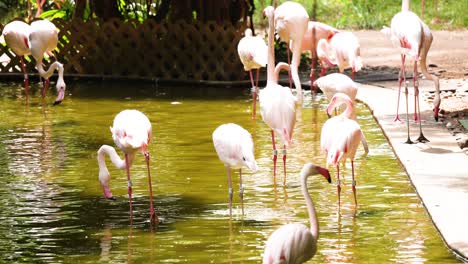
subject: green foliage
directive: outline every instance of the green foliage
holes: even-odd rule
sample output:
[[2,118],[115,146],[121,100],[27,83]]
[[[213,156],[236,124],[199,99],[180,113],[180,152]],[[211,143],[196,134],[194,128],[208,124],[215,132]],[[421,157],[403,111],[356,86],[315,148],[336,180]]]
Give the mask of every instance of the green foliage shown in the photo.
[[51,9],[43,12],[40,16],[40,18],[46,18],[50,20],[57,19],[55,18],[60,18],[66,20],[70,20],[72,17],[74,9],[74,4],[71,0],[67,0],[61,3],[61,8],[59,9]]
[[[401,10],[401,1],[389,0],[315,0],[317,3],[317,20],[338,28],[345,29],[379,29],[384,25],[389,25],[392,17]],[[464,15],[468,7],[468,1],[464,0],[459,1],[447,0],[440,0],[436,1],[425,1],[425,6],[424,21],[431,29],[442,30],[447,30],[464,28],[468,27],[468,16]],[[254,26],[259,27],[267,27],[267,21],[262,16],[262,11],[267,5],[271,5],[273,1],[255,0]],[[421,0],[411,0],[410,9],[421,17]],[[314,0],[293,0],[301,3],[311,16]],[[439,19],[439,23],[431,23],[436,17]],[[278,0],[279,5],[287,0]],[[437,9],[434,2],[438,2]]]

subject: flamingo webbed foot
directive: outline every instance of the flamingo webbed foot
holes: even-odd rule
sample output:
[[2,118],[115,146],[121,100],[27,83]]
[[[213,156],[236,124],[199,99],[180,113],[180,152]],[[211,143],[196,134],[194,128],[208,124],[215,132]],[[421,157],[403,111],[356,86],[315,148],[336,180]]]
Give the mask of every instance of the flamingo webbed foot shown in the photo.
[[398,114],[397,114],[394,119],[393,122],[397,122],[397,121],[401,123],[402,123],[402,122]]
[[424,143],[431,142],[421,133],[417,139],[415,140],[422,143]]

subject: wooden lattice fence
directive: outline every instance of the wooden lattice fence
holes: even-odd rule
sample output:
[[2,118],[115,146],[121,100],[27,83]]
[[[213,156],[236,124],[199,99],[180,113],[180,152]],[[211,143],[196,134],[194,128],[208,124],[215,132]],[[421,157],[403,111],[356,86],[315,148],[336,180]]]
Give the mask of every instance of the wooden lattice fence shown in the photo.
[[[173,23],[162,22],[158,23],[152,20],[147,20],[142,23],[134,21],[123,21],[116,19],[103,22],[91,20],[87,21],[76,20],[72,21],[56,20],[52,21],[60,29],[57,59],[65,64],[65,74],[74,75],[118,76],[139,77],[189,81],[194,80],[225,81],[241,80],[246,76],[237,54],[237,44],[242,36],[245,27],[236,28],[230,23],[224,24],[180,21]],[[21,73],[19,58],[15,56],[13,52],[3,45],[0,45],[0,56],[11,58],[9,62],[1,61],[0,68],[1,73]],[[27,58],[27,67],[29,72],[34,72],[35,59]],[[4,26],[0,24],[0,32]]]

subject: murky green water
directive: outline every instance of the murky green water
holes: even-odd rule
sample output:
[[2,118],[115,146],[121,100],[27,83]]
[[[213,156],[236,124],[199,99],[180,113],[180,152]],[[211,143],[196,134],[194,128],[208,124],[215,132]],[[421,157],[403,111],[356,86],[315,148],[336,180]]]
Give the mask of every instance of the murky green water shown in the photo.
[[[265,123],[250,120],[250,102],[248,94],[234,89],[221,95],[214,89],[185,88],[171,92],[138,84],[123,85],[75,83],[68,86],[70,94],[60,106],[52,107],[53,95],[49,95],[43,107],[37,89],[27,106],[17,83],[11,84],[2,83],[0,87],[0,252],[0,262],[102,263],[257,263],[261,261],[264,243],[273,230],[288,222],[308,223],[306,208],[301,194],[298,173],[305,162],[326,163],[319,147],[320,130],[325,118],[325,101],[316,107],[305,107],[298,117],[293,146],[289,149],[287,186],[283,188],[281,172],[275,186],[272,174],[270,133]],[[321,230],[318,253],[310,263],[453,263],[457,261],[444,244],[383,135],[366,108],[358,104],[359,120],[369,142],[370,154],[363,158],[361,146],[356,162],[359,208],[354,211],[350,180],[350,166],[344,172],[347,179],[343,187],[342,208],[338,213],[335,185],[326,183],[322,178],[309,179],[309,189],[317,207]],[[111,185],[116,201],[105,200],[98,182],[97,149],[103,144],[113,145],[109,128],[117,112],[129,108],[142,110],[153,124],[153,137],[151,145],[153,185],[157,210],[162,223],[152,231],[149,222],[149,204],[145,162],[142,154],[138,156],[132,170],[134,189],[134,219],[130,227],[125,172],[115,169],[110,163]],[[245,215],[240,214],[238,188],[234,189],[234,218],[229,222],[227,182],[224,165],[218,160],[212,144],[211,133],[219,124],[235,122],[251,132],[255,142],[256,156],[260,170],[256,173],[244,172]],[[234,182],[238,183],[237,173]]]

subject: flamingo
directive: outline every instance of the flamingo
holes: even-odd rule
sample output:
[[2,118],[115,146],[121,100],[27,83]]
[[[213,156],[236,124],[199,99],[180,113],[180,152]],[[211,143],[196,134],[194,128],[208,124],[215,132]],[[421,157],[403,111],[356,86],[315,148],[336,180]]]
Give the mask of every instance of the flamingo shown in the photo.
[[[252,119],[256,119],[256,105],[258,90],[258,85],[259,69],[266,66],[267,60],[267,47],[264,41],[261,37],[257,36],[256,37],[252,36],[252,30],[249,28],[245,30],[245,36],[239,41],[237,49],[239,57],[244,67],[244,70],[249,72],[251,83],[254,90],[253,94]],[[254,85],[254,82],[252,73],[252,69],[256,69],[256,81]]]
[[158,223],[158,218],[153,206],[153,197],[149,162],[150,160],[150,155],[147,149],[149,143],[152,135],[152,128],[149,119],[141,112],[137,110],[123,110],[115,116],[112,127],[110,128],[114,142],[118,148],[124,152],[124,159],[121,159],[114,148],[108,145],[102,145],[98,151],[97,157],[99,168],[99,180],[104,192],[104,197],[108,199],[115,199],[110,189],[109,183],[110,181],[110,175],[105,162],[105,155],[107,154],[117,169],[126,169],[128,184],[128,192],[130,208],[130,214],[132,217],[132,184],[130,174],[130,168],[135,158],[137,152],[141,151],[145,157],[147,165],[148,180],[150,199],[150,219],[151,223]]
[[[358,88],[357,84],[353,80],[347,76],[341,73],[333,73],[319,78],[315,81],[313,85],[321,90],[325,95],[330,102],[333,96],[337,93],[344,93],[354,102],[357,94]],[[364,136],[360,139],[364,148],[365,153],[367,154],[369,150],[366,138]],[[353,111],[353,116],[350,117],[356,122],[357,118]],[[336,108],[335,113],[336,115]]]
[[[275,9],[274,14],[274,22],[276,31],[278,34],[280,39],[292,47],[292,53],[293,53],[290,72],[297,92],[298,104],[302,105],[303,97],[301,84],[298,73],[298,69],[300,62],[302,49],[302,41],[307,30],[309,18],[306,10],[301,4],[294,2],[286,1]],[[288,50],[288,65],[289,63],[289,48]]]
[[357,206],[356,189],[356,184],[354,170],[354,158],[361,139],[364,136],[358,123],[354,120],[350,119],[354,112],[353,105],[353,101],[345,94],[336,92],[327,108],[327,114],[331,115],[334,108],[344,103],[346,106],[346,110],[341,114],[327,120],[322,128],[321,135],[321,148],[327,156],[327,168],[331,164],[337,167],[337,180],[338,202],[340,206],[340,195],[341,189],[339,173],[339,162],[345,162],[348,157],[351,161],[352,171],[352,187],[355,203]]
[[29,37],[31,30],[31,26],[28,24],[22,21],[15,20],[5,25],[2,34],[8,47],[18,56],[20,57],[21,66],[24,76],[24,84],[26,97],[28,95],[29,85],[28,75],[24,61],[24,56],[31,54],[29,42]]
[[254,155],[254,144],[250,133],[239,125],[231,123],[220,125],[212,134],[214,146],[219,158],[225,165],[227,170],[229,189],[229,207],[230,215],[232,215],[232,200],[233,192],[231,176],[231,168],[235,169],[239,169],[240,185],[239,195],[242,206],[242,214],[243,212],[243,192],[244,190],[242,184],[242,168],[247,167],[254,172],[256,172],[258,168]]
[[[441,101],[440,97],[439,78],[428,72],[426,63],[427,55],[432,43],[433,37],[430,29],[417,15],[409,10],[409,0],[403,0],[402,5],[402,11],[396,14],[392,19],[390,28],[384,27],[381,31],[389,37],[393,45],[400,50],[402,64],[399,76],[399,83],[396,115],[394,121],[401,121],[398,114],[399,108],[400,92],[402,82],[405,82],[405,91],[407,114],[408,116],[408,89],[406,83],[406,79],[405,60],[407,55],[414,61],[413,76],[415,106],[414,117],[415,121],[420,121],[419,88],[417,63],[420,60],[421,71],[426,78],[433,81],[435,86],[435,97],[433,101],[434,120],[438,121],[438,114]],[[416,141],[423,142],[430,141],[423,135],[421,122],[419,122],[420,134]],[[407,118],[407,139],[406,143],[412,144],[409,134],[409,118]]]
[[332,65],[337,65],[341,73],[347,68],[351,68],[352,72],[352,79],[354,79],[355,73],[361,70],[362,66],[362,60],[360,54],[360,45],[358,40],[356,36],[351,32],[338,32],[332,36],[327,40],[323,39],[319,40],[317,47],[317,53],[320,60],[321,60],[322,68],[321,76],[325,75],[326,68]]
[[276,177],[276,169],[277,151],[274,136],[275,132],[279,134],[283,142],[283,148],[284,180],[284,185],[286,182],[286,147],[291,143],[293,130],[295,123],[295,109],[296,99],[289,88],[278,85],[278,75],[275,74],[274,44],[274,30],[273,26],[274,20],[274,9],[272,6],[268,6],[263,10],[263,15],[268,17],[269,22],[268,45],[267,81],[266,87],[260,91],[259,96],[260,110],[263,121],[271,128],[271,132],[273,149],[274,177]]
[[45,78],[45,86],[43,89],[43,97],[44,97],[49,85],[49,77],[53,74],[55,69],[58,69],[59,74],[56,86],[58,95],[54,103],[54,105],[61,103],[64,98],[66,85],[63,79],[63,74],[64,70],[62,64],[56,61],[50,65],[49,69],[45,71],[42,64],[44,53],[53,51],[57,47],[58,37],[58,30],[53,23],[47,20],[38,20],[31,23],[31,32],[29,36],[30,48],[31,53],[36,61],[36,66],[41,77]]
[[314,256],[317,250],[317,243],[319,236],[319,225],[314,205],[307,188],[307,178],[311,175],[322,174],[330,184],[331,182],[330,174],[328,170],[319,166],[310,163],[306,163],[303,167],[300,173],[302,193],[306,202],[309,216],[310,225],[310,229],[303,224],[295,223],[287,224],[282,226],[273,232],[268,239],[265,246],[265,250],[263,256],[263,264],[282,263],[295,263],[297,264],[306,262]]
[[311,64],[310,83],[313,84],[315,79],[314,73],[315,71],[315,61],[317,57],[316,47],[320,39],[329,39],[335,34],[339,32],[339,30],[333,27],[323,23],[316,21],[309,21],[308,24],[307,30],[302,41],[302,51],[306,51],[306,50],[310,51],[311,57]]

